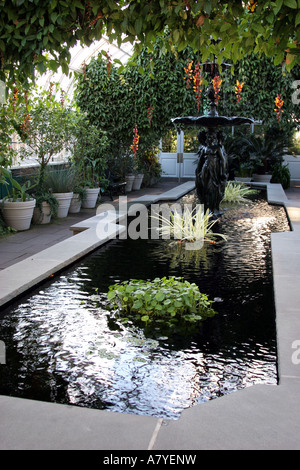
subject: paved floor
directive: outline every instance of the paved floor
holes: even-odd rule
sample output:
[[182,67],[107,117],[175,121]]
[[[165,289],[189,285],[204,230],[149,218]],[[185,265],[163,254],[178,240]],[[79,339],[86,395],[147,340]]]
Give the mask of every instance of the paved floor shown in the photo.
[[[11,233],[0,237],[0,270],[4,269],[35,254],[72,236],[71,226],[92,217],[96,214],[96,209],[82,209],[78,214],[69,214],[67,218],[57,219],[46,225],[32,225],[29,231]],[[130,192],[126,195],[129,202],[132,200],[148,194],[159,194],[169,190],[177,186],[178,182],[160,182],[152,187]],[[107,196],[102,198],[103,203],[108,203],[117,206],[118,202],[118,197],[114,197],[113,202]]]
[[[194,407],[184,411],[179,420],[168,421],[151,417],[115,413],[15,398],[0,395],[0,448],[5,450],[12,449],[48,449],[52,450],[59,449],[132,450],[148,450],[157,453],[162,450],[188,450],[223,449],[227,450],[250,449],[277,450],[281,449],[300,450],[300,409],[299,405],[300,387],[300,246],[300,186],[286,191],[287,199],[285,205],[293,226],[293,232],[272,234],[272,249],[276,311],[280,381],[278,386],[256,385],[245,389]],[[56,237],[70,237],[69,226],[75,222],[70,220],[62,221],[45,228],[33,228],[28,233],[28,241],[22,243],[20,234],[13,234],[0,240],[0,255],[7,254],[1,269],[15,263],[16,258],[11,245],[18,246],[18,260],[34,250],[32,240],[39,241],[49,234],[49,238],[46,243],[56,243]],[[151,190],[151,194],[155,191],[164,192],[175,183],[167,183]],[[78,218],[93,215],[83,213]],[[137,197],[144,194],[140,193],[133,195]]]

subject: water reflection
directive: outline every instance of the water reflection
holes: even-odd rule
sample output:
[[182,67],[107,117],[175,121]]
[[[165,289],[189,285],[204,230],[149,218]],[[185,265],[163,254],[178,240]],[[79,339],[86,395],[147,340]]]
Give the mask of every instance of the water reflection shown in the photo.
[[[7,366],[0,368],[0,393],[17,396],[117,411],[150,415],[176,419],[185,408],[257,383],[277,384],[276,341],[270,248],[270,232],[276,230],[289,230],[283,209],[269,206],[264,200],[245,208],[228,209],[216,228],[217,232],[223,231],[228,237],[228,242],[217,245],[206,244],[200,252],[185,251],[181,245],[171,246],[169,240],[117,240],[104,247],[78,265],[26,298],[0,320],[1,338],[7,346]],[[132,278],[150,279],[162,275],[179,275],[198,284],[201,290],[216,300],[215,308],[219,314],[204,323],[197,333],[187,337],[167,337],[159,330],[147,335],[133,324],[122,325],[105,310],[103,294],[114,281]]]

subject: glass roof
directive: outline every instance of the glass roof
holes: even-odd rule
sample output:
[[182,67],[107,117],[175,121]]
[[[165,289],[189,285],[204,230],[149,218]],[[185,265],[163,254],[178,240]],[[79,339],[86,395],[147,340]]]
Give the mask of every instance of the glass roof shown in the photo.
[[70,50],[71,56],[71,60],[69,66],[70,76],[65,75],[60,67],[56,73],[48,72],[40,76],[37,80],[37,85],[44,89],[48,89],[51,82],[59,83],[61,89],[67,94],[68,98],[72,99],[74,83],[74,71],[80,72],[84,64],[88,64],[92,58],[98,55],[102,51],[108,52],[112,60],[117,59],[125,64],[132,54],[133,47],[131,43],[125,43],[118,47],[116,43],[112,43],[106,38],[102,36],[101,40],[93,42],[90,46],[81,46],[79,43]]

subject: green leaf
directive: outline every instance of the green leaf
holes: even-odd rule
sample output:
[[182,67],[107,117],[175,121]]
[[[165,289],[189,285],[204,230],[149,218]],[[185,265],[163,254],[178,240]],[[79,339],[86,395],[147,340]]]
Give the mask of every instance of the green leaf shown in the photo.
[[284,0],[284,4],[289,7],[293,9],[297,9],[298,8],[297,3],[297,1],[295,0]]
[[295,21],[295,26],[299,26],[297,25],[300,24],[300,11],[299,11],[296,16]]

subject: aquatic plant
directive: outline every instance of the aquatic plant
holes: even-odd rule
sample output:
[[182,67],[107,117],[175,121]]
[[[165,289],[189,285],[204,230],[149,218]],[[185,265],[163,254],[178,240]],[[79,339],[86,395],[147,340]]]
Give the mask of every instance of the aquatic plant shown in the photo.
[[161,227],[156,228],[162,236],[168,235],[172,238],[183,241],[192,242],[199,240],[215,243],[215,239],[218,238],[226,239],[225,235],[213,232],[212,228],[217,221],[218,220],[212,220],[213,214],[208,210],[204,213],[201,206],[197,206],[191,211],[186,205],[183,212],[176,210],[170,211],[169,218],[162,214],[156,215],[152,215],[152,217],[158,219],[161,223]]
[[251,188],[242,183],[234,181],[228,181],[226,186],[225,189],[224,197],[222,201],[222,202],[233,203],[241,203],[247,201],[247,197],[251,196],[249,195],[254,195],[258,193],[258,191]]
[[109,303],[109,308],[117,310],[125,323],[130,319],[140,321],[145,324],[153,322],[163,322],[169,327],[175,326],[179,323],[196,323],[204,320],[208,317],[214,316],[216,313],[210,305],[214,302],[209,300],[207,295],[200,292],[198,286],[194,283],[189,282],[180,277],[171,276],[171,277],[156,278],[152,281],[134,280],[124,281],[110,286],[107,295]]

